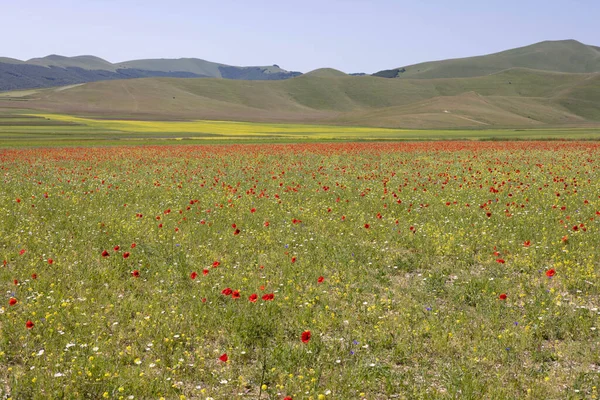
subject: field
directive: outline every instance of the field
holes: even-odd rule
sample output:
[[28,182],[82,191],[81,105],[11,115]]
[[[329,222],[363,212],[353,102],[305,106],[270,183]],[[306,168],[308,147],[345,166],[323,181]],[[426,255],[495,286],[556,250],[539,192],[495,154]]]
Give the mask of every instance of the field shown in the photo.
[[600,145],[593,142],[454,142],[445,142],[83,147],[0,149],[1,186],[0,195],[0,284],[4,293],[0,313],[0,393],[4,398],[215,399],[237,398],[270,399],[596,399],[600,380],[599,300]]
[[139,120],[128,118],[103,119],[59,114],[47,114],[25,110],[0,111],[0,147],[91,145],[151,144],[248,143],[272,143],[330,141],[360,141],[437,140],[513,140],[531,139],[554,140],[566,139],[575,140],[600,140],[600,130],[598,126],[515,129],[439,129],[433,130],[377,128],[371,127],[302,124],[293,124],[198,120],[165,121],[161,120]]

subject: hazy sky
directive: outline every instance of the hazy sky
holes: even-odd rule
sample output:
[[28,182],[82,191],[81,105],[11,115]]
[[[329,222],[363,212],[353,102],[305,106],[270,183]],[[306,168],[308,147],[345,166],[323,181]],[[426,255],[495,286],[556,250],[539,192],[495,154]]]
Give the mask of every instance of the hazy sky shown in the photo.
[[282,68],[304,72],[321,67],[332,67],[347,72],[371,72],[431,60],[485,54],[545,40],[575,39],[585,43],[600,46],[600,0],[409,0],[209,0],[0,0],[0,17],[3,35],[0,46],[0,56],[27,59],[51,54],[74,55],[92,54],[114,62],[143,58],[169,58],[194,57],[234,65],[262,65],[279,64]]

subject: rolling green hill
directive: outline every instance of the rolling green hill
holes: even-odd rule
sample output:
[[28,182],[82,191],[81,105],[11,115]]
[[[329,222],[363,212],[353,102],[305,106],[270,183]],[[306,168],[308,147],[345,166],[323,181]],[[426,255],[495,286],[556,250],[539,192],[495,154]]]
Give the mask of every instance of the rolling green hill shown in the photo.
[[97,117],[178,120],[200,119],[269,122],[287,122],[416,128],[533,127],[600,124],[600,73],[561,73],[518,68],[514,68],[485,76],[465,78],[413,79],[385,79],[369,76],[350,76],[334,70],[322,69],[292,79],[276,81],[241,81],[221,79],[191,79],[155,78],[97,82],[62,88],[43,89],[0,96],[0,107],[24,108],[44,111]]
[[107,80],[115,80],[150,77],[167,77],[190,78],[210,77],[230,79],[249,80],[275,80],[286,79],[300,75],[300,73],[287,71],[276,65],[243,67],[225,65],[194,58],[137,60],[114,64],[94,56],[86,56],[66,57],[57,55],[23,61],[10,58],[0,58],[0,91],[61,86]]
[[600,72],[600,48],[594,46],[586,45],[574,40],[565,40],[563,41],[547,41],[524,47],[509,50],[493,54],[481,56],[421,63],[378,72],[374,76],[389,78],[400,78],[421,79],[444,78],[471,77],[488,75],[512,68],[526,68],[549,71],[576,73],[587,73]]

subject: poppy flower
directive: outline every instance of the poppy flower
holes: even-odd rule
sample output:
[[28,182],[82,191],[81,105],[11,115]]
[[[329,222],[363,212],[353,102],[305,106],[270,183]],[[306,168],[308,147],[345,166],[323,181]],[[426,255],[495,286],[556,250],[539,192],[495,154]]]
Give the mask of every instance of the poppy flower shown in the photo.
[[207,299],[206,298],[202,298],[201,302],[202,301],[204,303],[208,302],[207,301]]
[[107,250],[104,250],[101,255],[103,256],[101,257],[108,257],[110,255]]
[[249,301],[254,303],[255,302],[257,301],[258,297],[259,296],[255,293],[254,293],[249,296]]
[[282,399],[284,400],[292,400],[294,399],[290,396],[287,396]]
[[126,259],[130,256],[130,253],[128,252],[124,252],[123,254],[123,258]]
[[292,257],[291,260],[292,263],[295,263],[296,261],[296,257]]
[[566,236],[563,236],[561,240],[562,240],[563,243],[567,243],[568,241],[568,235],[564,235]]
[[318,283],[322,283],[324,281],[324,277],[322,276],[320,276],[317,280]]
[[158,226],[158,228],[162,228],[163,226],[163,225],[161,222]]
[[311,332],[307,330],[307,331],[302,332],[301,337],[301,341],[304,343],[308,343],[310,341],[311,337]]
[[16,279],[14,280],[13,281],[14,285],[18,285],[19,283],[20,282]]
[[192,280],[196,279],[197,275],[198,276],[197,272],[193,271],[190,275],[190,277]]
[[486,215],[489,219],[490,218],[492,214],[491,212],[487,212]]
[[222,290],[222,294],[226,296],[228,296],[232,294],[233,292],[231,288],[226,288]]
[[232,233],[235,235],[239,235],[240,231],[241,230],[237,229]]
[[137,246],[136,243],[132,243],[131,246],[132,249],[136,247]]
[[19,255],[23,255],[26,251],[25,249],[22,249],[19,251]]
[[228,357],[226,353],[222,354],[219,358],[219,360],[223,362],[227,362],[228,361]]
[[499,295],[499,299],[501,300],[505,300],[507,299],[507,295],[504,293],[503,293]]
[[140,272],[138,270],[134,270],[131,274],[134,278],[138,278],[140,276]]
[[205,275],[206,276],[209,272],[209,270],[207,269],[203,269],[203,275]]
[[32,329],[34,327],[34,323],[30,320],[27,320],[26,324],[26,328],[28,329]]
[[18,302],[16,298],[12,297],[9,300],[9,304],[10,306],[14,306]]
[[532,243],[528,240],[524,242],[523,245],[525,247],[529,247],[531,244]]
[[505,262],[505,260],[503,259],[497,259],[496,262],[502,264],[506,263]]
[[251,213],[255,213],[256,212],[256,208],[252,208],[250,211]]
[[553,277],[555,275],[556,271],[554,269],[550,269],[545,272],[545,273],[547,277]]
[[120,250],[120,246],[118,245],[114,247],[114,251],[119,251]]
[[262,300],[266,301],[270,301],[274,299],[274,294],[272,293],[268,294],[266,294],[262,296]]
[[220,264],[220,262],[218,261],[214,261],[212,265],[213,268],[215,268],[219,266]]
[[35,280],[36,278],[37,280],[37,276],[38,277],[36,273],[33,273],[31,276],[31,278]]
[[53,264],[54,260],[53,262],[53,258],[52,260],[51,258],[47,260],[48,264],[51,264],[49,265]]
[[232,298],[234,299],[238,299],[242,296],[240,296],[240,292],[237,290],[236,290],[232,292]]
[[265,227],[269,227],[270,224],[269,221],[265,221],[264,224]]
[[364,224],[364,228],[367,229],[371,228],[370,227],[370,225],[368,224]]

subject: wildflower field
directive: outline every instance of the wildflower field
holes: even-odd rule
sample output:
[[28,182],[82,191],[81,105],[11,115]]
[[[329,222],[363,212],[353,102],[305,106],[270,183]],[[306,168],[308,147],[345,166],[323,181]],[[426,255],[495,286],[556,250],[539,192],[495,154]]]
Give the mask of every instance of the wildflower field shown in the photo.
[[586,142],[423,142],[419,143],[381,143],[149,146],[0,149],[0,397],[16,399],[60,398],[113,399],[496,399],[595,399],[600,381],[599,311],[600,301],[600,143]]

